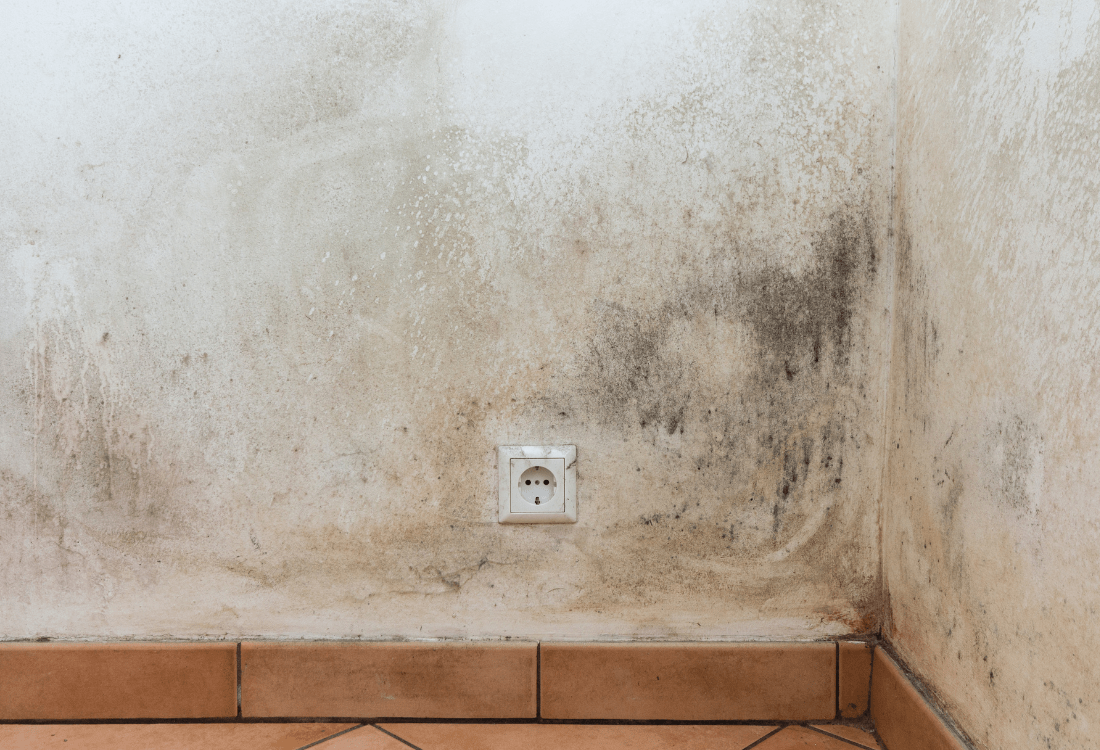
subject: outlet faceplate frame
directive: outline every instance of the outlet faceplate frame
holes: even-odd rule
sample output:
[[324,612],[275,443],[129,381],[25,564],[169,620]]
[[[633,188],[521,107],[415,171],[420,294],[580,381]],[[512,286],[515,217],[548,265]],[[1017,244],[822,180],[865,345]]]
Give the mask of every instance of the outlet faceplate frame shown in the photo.
[[[498,523],[514,524],[577,523],[576,460],[576,446],[569,445],[551,446],[498,446],[499,498]],[[556,483],[554,500],[558,500],[558,493],[564,493],[564,502],[560,510],[549,512],[531,510],[530,504],[523,500],[518,484],[520,474],[533,466],[544,466],[552,472]]]

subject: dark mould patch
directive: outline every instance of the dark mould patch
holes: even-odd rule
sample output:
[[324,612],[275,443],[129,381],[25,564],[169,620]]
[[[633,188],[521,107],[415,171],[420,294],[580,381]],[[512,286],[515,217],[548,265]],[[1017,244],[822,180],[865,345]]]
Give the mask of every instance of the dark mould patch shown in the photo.
[[927,425],[935,406],[930,401],[930,385],[934,378],[940,354],[945,345],[945,336],[940,323],[933,314],[929,299],[929,278],[908,228],[908,218],[904,212],[900,215],[896,255],[896,292],[894,321],[900,357],[896,358],[896,372],[890,376],[897,384],[902,406],[915,420]]
[[746,295],[745,317],[752,326],[762,350],[781,362],[785,376],[790,380],[798,374],[798,363],[804,360],[820,365],[823,349],[830,344],[836,364],[847,365],[852,341],[852,321],[869,282],[874,279],[877,269],[873,227],[869,217],[865,214],[835,214],[827,229],[813,241],[814,260],[810,270],[797,273],[783,266],[764,269],[747,280],[742,290]]
[[[792,394],[827,390],[850,379],[851,359],[859,337],[855,322],[877,273],[873,223],[865,210],[837,212],[813,242],[813,256],[808,268],[796,272],[782,266],[749,265],[751,258],[768,257],[766,252],[747,253],[731,239],[721,243],[720,259],[701,263],[696,280],[663,296],[665,301],[651,309],[633,309],[615,301],[598,299],[591,302],[592,332],[574,390],[584,398],[585,413],[592,414],[602,423],[628,429],[635,425],[677,434],[709,414],[721,419],[730,412],[729,398],[745,384],[701,382],[697,350],[683,336],[684,331],[698,330],[705,339],[716,326],[740,325],[751,330],[757,351],[754,399],[759,402],[786,405]],[[576,404],[554,410],[577,413]]]
[[[681,427],[684,413],[691,399],[690,389],[680,388],[687,374],[675,354],[669,351],[669,330],[673,317],[672,310],[663,310],[656,315],[645,315],[614,303],[597,301],[593,308],[599,323],[590,345],[584,380],[587,399],[604,421],[611,415],[617,423],[632,409],[637,417],[631,421],[642,427],[662,427],[670,435]],[[571,408],[565,411],[576,413],[577,409]]]
[[[623,600],[646,601],[694,576],[700,559],[828,571],[829,581],[846,601],[878,586],[854,561],[862,558],[864,539],[850,527],[853,517],[844,504],[867,500],[848,496],[862,485],[843,481],[845,472],[859,471],[864,380],[878,378],[865,370],[871,351],[866,335],[877,288],[876,228],[864,208],[856,208],[834,214],[812,242],[813,253],[798,270],[770,264],[784,249],[748,248],[727,237],[692,261],[693,272],[655,292],[649,305],[604,298],[589,302],[590,336],[573,365],[544,403],[548,418],[566,413],[623,440],[646,440],[670,460],[690,464],[692,477],[648,491],[646,510],[607,531],[606,542],[628,554],[646,555],[664,566],[634,575],[602,569],[614,582]],[[713,584],[719,590],[746,597],[744,579]],[[728,378],[708,357],[740,357]],[[851,624],[864,631],[868,626],[867,610],[860,610]],[[740,342],[736,348],[714,348],[717,341]],[[790,579],[777,574],[774,586],[790,585]],[[848,609],[827,616],[854,617]],[[760,591],[765,599],[777,591]]]
[[997,425],[991,440],[994,449],[990,453],[997,458],[996,472],[1000,490],[993,495],[1004,505],[1019,513],[1025,511],[1030,505],[1028,484],[1035,460],[1035,456],[1041,448],[1037,427],[1017,414]]

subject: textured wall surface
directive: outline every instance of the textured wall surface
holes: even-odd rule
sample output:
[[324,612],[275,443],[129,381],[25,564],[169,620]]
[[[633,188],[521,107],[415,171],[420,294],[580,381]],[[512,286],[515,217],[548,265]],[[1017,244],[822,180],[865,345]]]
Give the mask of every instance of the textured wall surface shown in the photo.
[[902,1],[899,88],[897,297],[892,375],[888,482],[884,498],[883,558],[889,597],[887,634],[983,749],[1100,748],[1100,366],[1100,6],[1093,0],[1032,3]]
[[[53,5],[6,3],[0,25],[0,243],[0,636],[516,636],[804,636],[874,630],[880,580],[877,554],[889,316],[894,14],[891,2],[494,2],[100,3],[71,1]],[[495,522],[495,446],[576,443],[581,522],[569,527],[499,527]]]

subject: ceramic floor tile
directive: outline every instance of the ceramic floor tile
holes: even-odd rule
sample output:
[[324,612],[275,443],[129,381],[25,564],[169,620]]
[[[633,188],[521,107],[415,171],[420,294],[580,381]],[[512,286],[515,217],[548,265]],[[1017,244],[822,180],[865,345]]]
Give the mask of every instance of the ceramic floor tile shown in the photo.
[[815,727],[821,730],[849,740],[858,743],[871,750],[882,750],[882,746],[877,741],[872,734],[858,728],[839,724],[833,725],[815,725]]
[[801,726],[792,726],[786,728],[757,745],[753,750],[854,750],[854,746],[850,742]]
[[[121,724],[83,725],[0,725],[0,748],[8,750],[196,750],[296,750],[355,726],[355,724],[313,723],[282,724]],[[384,746],[376,746],[381,750],[390,750]]]
[[408,745],[386,733],[374,726],[367,725],[321,743],[310,750],[410,750]]
[[705,750],[740,750],[774,730],[773,726],[747,725],[561,725],[509,724],[426,724],[382,724],[382,728],[423,750],[589,750],[595,748],[602,750]]

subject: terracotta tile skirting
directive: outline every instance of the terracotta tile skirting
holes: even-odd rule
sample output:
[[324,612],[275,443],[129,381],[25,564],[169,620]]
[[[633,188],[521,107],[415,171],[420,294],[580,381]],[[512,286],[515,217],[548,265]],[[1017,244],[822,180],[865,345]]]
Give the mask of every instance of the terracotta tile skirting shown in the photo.
[[[241,643],[0,643],[0,722],[233,719],[239,715],[244,719],[407,719],[736,722],[785,723],[858,719],[869,714],[887,750],[964,750],[968,746],[958,738],[886,651],[863,642],[779,643],[339,643],[245,642]],[[821,732],[873,749],[872,736],[850,722],[800,729],[790,727],[767,737],[759,747],[832,747]],[[349,747],[391,745],[373,730],[340,740]],[[540,742],[564,735],[604,732],[613,746],[613,729],[542,730]],[[413,733],[468,732],[459,725],[436,724],[404,729]],[[225,742],[247,742],[268,730],[226,730]],[[488,729],[520,747],[526,729]],[[192,732],[197,739],[223,730],[197,727]],[[82,729],[65,729],[49,738],[77,737]],[[669,731],[692,746],[688,730]],[[665,731],[653,729],[654,742]],[[157,732],[184,732],[164,727]]]
[[51,644],[0,643],[0,720],[175,719],[236,717],[237,706],[236,643],[157,644],[107,643]]
[[838,666],[839,710],[841,718],[857,718],[865,715],[868,711],[872,666],[873,644],[866,642],[847,642],[843,641],[838,644]]
[[241,704],[243,717],[371,717],[497,719],[533,718],[537,717],[537,643],[308,643],[245,643],[241,646]]
[[870,714],[875,723],[876,730],[882,738],[888,750],[964,750],[968,748],[948,727],[895,662],[882,648],[876,648],[871,685]]
[[[0,747],[4,750],[169,750],[297,750],[332,737],[338,738],[357,724],[312,723],[272,724],[211,723],[207,724],[144,724],[0,725]],[[407,746],[392,740],[375,746],[361,745],[364,750],[409,750]],[[323,750],[337,750],[326,741]]]
[[544,643],[541,647],[541,710],[543,718],[581,720],[718,720],[797,721],[830,720],[836,716],[836,645],[832,643],[642,644],[580,644]]

